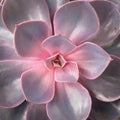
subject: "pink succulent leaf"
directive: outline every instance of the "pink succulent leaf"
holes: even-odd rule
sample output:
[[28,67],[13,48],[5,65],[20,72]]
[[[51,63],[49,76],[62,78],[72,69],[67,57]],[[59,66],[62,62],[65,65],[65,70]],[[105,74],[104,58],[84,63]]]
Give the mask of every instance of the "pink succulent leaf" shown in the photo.
[[94,101],[93,99],[93,104],[91,105],[93,105],[90,117],[92,118],[89,120],[119,120],[120,116],[120,109],[119,111],[120,105],[120,100],[112,102],[108,102],[107,104],[107,102],[103,102],[96,99]]
[[29,104],[27,112],[27,120],[40,120],[38,119],[43,120],[49,120],[48,116],[47,118],[46,108],[45,104],[37,105],[39,104]]
[[83,86],[78,83],[58,83],[57,81],[56,86],[56,91],[54,99],[49,103],[47,105],[47,111],[48,115],[51,120],[86,120],[86,119],[88,116],[90,112],[91,106],[91,100],[90,96],[88,92]]
[[46,1],[48,5],[49,11],[50,11],[51,19],[53,19],[54,14],[57,9],[64,4],[70,1],[68,0],[46,0]]
[[68,62],[70,63],[66,63],[66,65],[62,68],[57,67],[59,68],[55,68],[55,80],[58,82],[76,82],[78,80],[79,76],[79,72],[78,67],[76,63]]
[[78,45],[82,42],[87,40],[87,39],[91,37],[98,31],[99,27],[99,23],[98,18],[94,10],[91,5],[87,2],[83,1],[73,1],[65,4],[59,9],[56,11],[54,19],[54,25],[55,33],[56,35],[61,34],[61,35],[66,37],[70,39],[74,44]]
[[32,67],[32,66],[31,62],[27,61],[26,62],[24,61],[17,61],[11,60],[8,60],[4,61],[0,61],[0,106],[3,107],[8,108],[17,106],[22,103],[25,99],[24,95],[23,95],[21,86],[20,82],[20,78],[22,73],[23,72],[28,69]]
[[12,41],[6,40],[0,40],[0,60],[7,60],[12,59],[10,60],[15,59],[21,59],[20,56],[18,56],[14,48]]
[[111,4],[111,2],[103,1],[94,1],[92,2],[91,3],[91,4],[94,8],[96,11],[100,21],[100,29],[96,36],[95,37],[91,39],[91,41],[99,45],[103,46],[108,44],[117,38],[120,32],[120,14],[118,10],[116,9],[115,5]]
[[86,78],[90,79],[94,79],[101,75],[104,71],[110,62],[111,60],[110,56],[101,48],[95,44],[93,43],[86,42],[82,44],[77,47],[71,52],[66,56],[66,57],[68,61],[76,61],[78,63],[80,74]]
[[0,116],[1,120],[26,120],[26,116],[25,112],[26,114],[27,104],[28,106],[27,102],[22,103],[20,106],[13,108],[4,108],[6,109],[0,108]]
[[40,104],[48,102],[53,99],[54,93],[54,82],[53,71],[48,70],[44,64],[45,63],[40,63],[39,65],[34,68],[32,68],[32,69],[25,72],[23,74],[21,80],[22,78],[22,85],[23,91],[27,101],[33,102],[34,103],[38,103]]
[[[120,59],[116,57],[113,57],[113,60],[103,74],[98,78],[93,81],[88,81],[90,80],[83,79],[83,84],[93,93],[96,98],[102,101],[109,102],[114,101],[118,99],[120,99],[120,79],[119,81],[120,77]],[[81,79],[80,82],[81,84]]]
[[4,3],[2,12],[3,16],[3,19],[6,25],[11,32],[14,32],[15,25],[20,23],[24,21],[33,20],[40,20],[45,22],[48,26],[49,30],[49,34],[51,34],[51,25],[49,12],[47,4],[45,0],[29,0],[29,2],[24,0],[6,0]]
[[0,38],[3,39],[12,40],[13,38],[13,34],[12,36],[11,32],[8,31],[5,27],[2,20],[1,15],[1,11],[2,7],[0,5]]
[[67,39],[59,35],[57,36],[52,36],[48,38],[44,41],[43,41],[42,45],[51,55],[54,54],[59,53],[64,54],[71,51],[74,47],[75,49],[75,45],[74,45]]
[[47,26],[44,22],[40,21],[28,21],[17,25],[15,31],[15,43],[16,49],[19,54],[24,57],[34,57],[45,58],[49,56],[48,52],[41,47],[41,44],[44,39],[48,37],[48,30]]

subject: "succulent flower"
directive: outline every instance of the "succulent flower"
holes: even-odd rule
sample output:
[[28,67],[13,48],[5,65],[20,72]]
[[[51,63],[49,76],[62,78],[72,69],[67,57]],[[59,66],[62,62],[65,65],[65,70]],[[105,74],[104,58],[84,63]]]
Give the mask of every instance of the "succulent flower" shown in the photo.
[[[106,49],[109,53],[107,53],[101,46],[109,45],[119,36],[120,30],[120,15],[115,5],[110,2],[104,1],[95,1],[89,2],[85,1],[53,0],[29,0],[29,2],[24,0],[5,0],[1,8],[3,21],[8,29],[8,32],[1,20],[0,31],[0,95],[0,108],[13,108],[21,105],[26,107],[28,104],[23,103],[25,100],[29,102],[28,108],[23,110],[28,112],[20,119],[37,120],[41,117],[41,119],[62,120],[86,120],[90,114],[91,108],[91,97],[86,87],[99,99],[103,101],[113,101],[120,98],[119,91],[115,92],[112,90],[115,88],[120,91],[118,81],[114,84],[112,79],[109,83],[113,83],[112,88],[109,92],[105,92],[109,85],[104,84],[107,82],[104,78],[109,79],[108,75],[114,76],[114,71],[110,70],[115,67],[116,64],[119,65],[119,58],[109,54],[110,50]],[[48,117],[44,117],[44,111],[42,115],[42,112],[46,109]],[[118,68],[116,73],[119,77]],[[104,85],[105,90],[100,86]]]

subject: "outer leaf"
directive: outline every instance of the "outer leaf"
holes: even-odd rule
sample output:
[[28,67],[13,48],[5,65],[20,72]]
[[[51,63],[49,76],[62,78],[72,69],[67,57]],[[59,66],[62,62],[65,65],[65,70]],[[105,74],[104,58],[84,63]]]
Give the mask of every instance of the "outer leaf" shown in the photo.
[[120,58],[120,36],[115,40],[117,41],[113,42],[114,43],[110,46],[109,46],[105,49],[107,52]]
[[81,1],[72,1],[74,2],[69,2],[56,11],[56,13],[54,19],[54,24],[55,34],[57,35],[61,34],[61,35],[66,37],[70,39],[74,44],[78,45],[82,42],[87,40],[89,38],[93,36],[98,30],[99,26],[99,22],[95,12],[91,5],[87,2]]
[[98,100],[94,99],[93,101],[93,105],[92,110],[90,117],[91,119],[89,120],[119,120],[120,116],[120,108],[119,110],[120,106],[120,100],[114,102],[110,102],[108,103],[102,102]]
[[48,34],[48,29],[47,25],[43,22],[39,21],[31,21],[27,22],[24,22],[18,25],[17,26],[15,30],[15,44],[17,51],[21,56],[28,57],[34,57],[45,58],[50,55],[42,48],[41,44],[44,39],[47,38]]
[[33,63],[32,63],[28,61],[27,62],[23,61],[1,61],[0,64],[0,106],[3,107],[7,108],[8,107],[13,107],[17,106],[22,103],[25,99],[24,95],[22,94],[22,90],[21,86],[20,79],[22,72],[23,72],[28,69],[32,67]]
[[0,5],[2,6],[5,0],[0,0]]
[[[108,102],[118,100],[116,99],[120,99],[120,79],[119,81],[120,77],[120,59],[116,58],[118,57],[113,57],[114,60],[113,60],[105,71],[100,77],[95,80],[91,81],[84,79],[83,78],[83,83],[95,96],[97,98],[102,101]],[[81,83],[81,80],[80,81]]]
[[64,4],[70,0],[46,0],[50,11],[51,17],[53,19],[54,14],[57,9]]
[[27,112],[27,120],[40,120],[38,119],[43,120],[49,120],[49,118],[47,116],[45,104],[38,105],[36,104],[29,104]]
[[47,5],[45,0],[29,0],[29,2],[25,0],[7,0],[4,2],[3,9],[3,19],[6,25],[10,31],[14,32],[15,25],[20,23],[24,21],[31,20],[39,20],[43,21],[48,25],[49,29],[49,33],[51,33],[51,26],[49,13]]
[[120,13],[120,1],[118,0],[107,0],[113,2],[117,7],[119,10]]
[[17,55],[19,54],[17,54],[13,45],[12,41],[6,40],[0,40],[0,60],[4,60],[15,59],[21,59],[23,58],[19,58],[21,57]]
[[27,102],[22,103],[20,106],[13,108],[7,108],[3,109],[5,108],[0,108],[0,119],[3,120],[26,120],[26,114],[27,104],[28,106]]
[[[106,1],[114,3],[120,12],[120,1],[118,0],[99,0],[102,1]],[[95,1],[99,1],[97,0],[83,0],[86,1],[90,1],[88,2]],[[84,1],[82,0],[74,0],[77,1]],[[73,0],[71,0],[71,1],[72,1]]]
[[13,39],[13,35],[11,34],[12,33],[8,31],[8,28],[7,30],[3,23],[1,15],[1,11],[2,7],[0,5],[0,38],[3,39],[12,40]]
[[117,38],[120,32],[120,15],[118,11],[114,5],[112,4],[110,3],[112,2],[102,1],[95,1],[91,2],[91,4],[94,8],[96,11],[100,21],[100,29],[96,36],[92,39],[90,40],[93,42],[103,46],[108,44]]

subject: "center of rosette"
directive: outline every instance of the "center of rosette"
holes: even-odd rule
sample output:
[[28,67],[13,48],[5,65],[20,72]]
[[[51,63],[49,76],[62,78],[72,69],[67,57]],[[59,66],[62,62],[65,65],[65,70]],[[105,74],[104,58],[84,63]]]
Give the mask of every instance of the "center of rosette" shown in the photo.
[[47,67],[51,69],[52,68],[60,67],[64,67],[67,62],[61,54],[57,54],[47,59],[46,62]]

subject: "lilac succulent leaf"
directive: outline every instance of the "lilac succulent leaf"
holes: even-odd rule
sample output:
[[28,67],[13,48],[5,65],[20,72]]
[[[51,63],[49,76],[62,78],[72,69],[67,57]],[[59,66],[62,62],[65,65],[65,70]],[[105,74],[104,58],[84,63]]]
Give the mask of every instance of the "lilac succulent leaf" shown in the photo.
[[89,38],[94,36],[99,29],[99,21],[97,16],[94,10],[91,5],[87,2],[81,1],[73,1],[65,4],[56,11],[54,18],[54,30],[56,35],[62,34],[61,35],[65,37],[66,37],[71,40],[74,44],[78,45],[82,42],[86,41]]
[[[113,2],[111,3],[115,4],[116,8],[117,7],[120,13],[120,1],[118,0],[100,0],[100,1],[104,1]],[[89,2],[93,1],[97,1],[99,0],[83,0],[85,1],[89,1]],[[84,1],[82,0],[75,0],[78,1]]]
[[33,103],[29,104],[27,111],[27,120],[40,120],[38,119],[43,120],[49,120],[48,116],[47,118],[46,108],[45,104],[37,105],[39,104],[31,104]]
[[49,55],[41,46],[42,41],[46,38],[48,37],[48,28],[46,24],[44,22],[40,21],[29,21],[21,23],[16,26],[14,36],[15,36],[14,40],[15,38],[15,46],[18,53],[20,55],[24,57],[38,57],[42,59],[48,57]]
[[36,68],[33,68],[23,73],[22,76],[21,81],[22,79],[22,84],[23,92],[25,96],[27,101],[38,104],[42,104],[51,101],[52,98],[53,100],[54,92],[54,80],[53,71],[48,70],[48,69],[44,64],[42,61],[41,63],[40,63],[36,66],[34,67]]
[[82,76],[83,76],[88,79],[94,79],[101,75],[104,71],[110,62],[111,60],[110,56],[101,48],[95,44],[94,43],[86,42],[78,46],[74,49],[73,48],[72,52],[68,53],[68,55],[66,55],[66,59],[69,61],[73,61],[77,62],[79,69],[81,77]]
[[120,106],[120,100],[112,102],[108,102],[108,103],[100,101],[96,99],[92,99],[93,103],[92,106],[92,110],[90,116],[91,119],[89,120],[119,120],[120,116],[120,108],[119,110]]
[[25,102],[23,103],[19,106],[14,108],[4,108],[6,109],[0,108],[0,119],[3,120],[26,120],[26,112],[28,104],[29,103]]
[[0,0],[0,6],[2,6],[5,0]]
[[42,46],[52,55],[58,53],[65,54],[69,52],[74,48],[75,48],[75,45],[73,44],[67,39],[59,35],[55,36],[52,36],[43,41]]
[[11,32],[8,31],[8,28],[7,30],[3,23],[1,15],[1,11],[2,7],[0,5],[0,39],[4,39],[11,40],[13,39],[13,34],[12,36]]
[[91,40],[89,40],[99,45],[104,46],[109,44],[117,38],[120,32],[120,14],[116,8],[115,5],[110,2],[104,1],[92,1],[94,2],[90,2],[92,6],[93,6],[96,11],[100,21],[100,29],[98,33],[97,33],[95,37],[91,38]]
[[118,0],[109,0],[112,2],[116,5],[120,13],[120,1]]
[[86,79],[82,79],[82,82],[81,80],[80,78],[79,82],[81,83],[81,82],[90,90],[96,98],[102,101],[109,102],[114,101],[120,99],[120,86],[119,88],[120,82],[120,59],[114,56],[112,56],[113,60],[108,67],[101,76],[93,81],[88,80]]
[[116,56],[120,58],[120,35],[113,43],[112,45],[105,48],[105,49],[108,53]]
[[4,22],[5,22],[5,24],[11,32],[14,32],[15,25],[20,23],[24,21],[33,20],[40,20],[45,22],[48,26],[49,30],[49,34],[53,33],[52,32],[51,27],[50,17],[48,8],[47,4],[45,0],[29,0],[29,2],[24,0],[19,0],[21,1],[15,0],[6,0],[3,5],[2,13]]
[[77,82],[77,81],[79,77],[79,70],[77,64],[72,62],[67,62],[69,63],[65,63],[67,64],[62,68],[57,67],[59,68],[55,68],[55,74],[54,72],[55,76],[55,81],[58,82]]
[[10,59],[12,60],[15,59],[13,60],[18,59],[22,59],[16,52],[13,45],[12,41],[6,40],[0,40],[0,60],[10,60]]
[[25,98],[22,92],[21,83],[20,79],[22,72],[23,72],[28,69],[32,67],[33,66],[33,62],[32,61],[28,61],[12,60],[7,60],[3,61],[0,61],[0,107],[10,108],[13,107],[20,105],[25,99]]
[[55,96],[53,100],[47,104],[47,111],[48,115],[51,120],[62,120],[60,119],[65,120],[86,120],[86,119],[88,116],[90,112],[91,106],[91,99],[88,92],[83,86],[78,83],[61,83],[57,82],[56,85],[56,91]]
[[47,2],[50,13],[51,18],[53,21],[54,14],[56,10],[64,4],[70,1],[68,0],[46,0],[46,2]]

